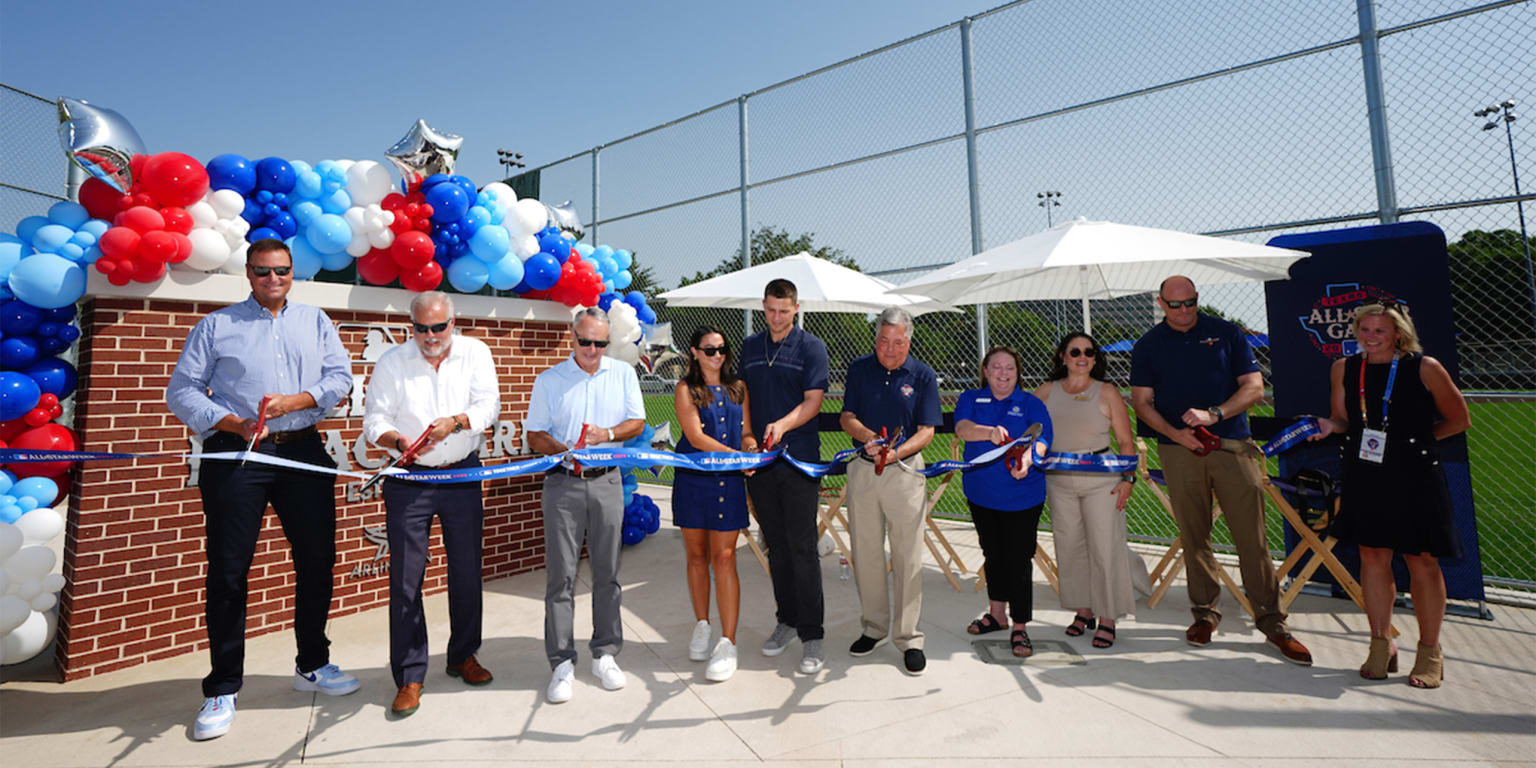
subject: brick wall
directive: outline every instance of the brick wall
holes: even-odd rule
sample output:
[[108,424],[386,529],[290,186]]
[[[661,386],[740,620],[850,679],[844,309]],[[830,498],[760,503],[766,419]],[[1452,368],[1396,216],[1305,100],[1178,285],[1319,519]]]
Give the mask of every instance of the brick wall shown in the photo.
[[[73,474],[63,569],[68,584],[60,597],[60,622],[56,661],[66,681],[207,648],[203,614],[205,568],[203,515],[197,489],[188,485],[190,467],[185,460],[145,459],[89,465]],[[164,390],[186,334],[202,316],[223,304],[144,298],[95,298],[87,302],[82,313],[75,428],[83,451],[189,452],[189,432],[165,407]],[[523,449],[521,427],[535,375],[568,355],[563,323],[460,317],[459,330],[487,342],[495,355],[501,388],[501,419],[519,424],[511,443],[519,454]],[[331,616],[387,605],[387,578],[378,543],[368,540],[365,529],[384,526],[383,504],[374,488],[366,500],[338,481],[336,586]],[[543,566],[543,549],[538,507],[539,476],[496,481],[486,486],[484,578],[499,578]],[[274,514],[268,512],[251,571],[247,636],[287,629],[291,625],[293,579],[287,543]],[[329,310],[353,359],[354,378],[367,375],[372,366],[362,361],[369,327],[390,326],[397,340],[405,340],[408,315]],[[364,471],[350,450],[362,429],[361,397],[354,397],[348,408],[318,426],[337,432],[351,469]],[[439,534],[434,531],[425,587],[429,593],[443,589],[447,580]],[[367,450],[369,462],[378,462],[382,452]]]

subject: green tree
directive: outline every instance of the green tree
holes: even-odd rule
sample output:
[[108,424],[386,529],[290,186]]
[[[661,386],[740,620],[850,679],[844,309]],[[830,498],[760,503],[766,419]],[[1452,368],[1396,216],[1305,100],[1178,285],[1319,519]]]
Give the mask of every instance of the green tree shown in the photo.
[[[804,233],[792,236],[785,230],[766,225],[751,233],[752,265],[765,264],[803,252],[815,257],[855,270],[860,270],[855,260],[840,249],[814,245],[814,233]],[[703,280],[737,271],[742,268],[742,250],[737,246],[733,256],[725,258],[709,270],[681,279],[678,287],[689,285]]]
[[[1533,311],[1525,253],[1519,232],[1506,229],[1493,231],[1470,230],[1448,247],[1453,316],[1460,343],[1505,343],[1522,340],[1527,347],[1533,338]],[[1536,250],[1536,239],[1532,239],[1533,250]]]

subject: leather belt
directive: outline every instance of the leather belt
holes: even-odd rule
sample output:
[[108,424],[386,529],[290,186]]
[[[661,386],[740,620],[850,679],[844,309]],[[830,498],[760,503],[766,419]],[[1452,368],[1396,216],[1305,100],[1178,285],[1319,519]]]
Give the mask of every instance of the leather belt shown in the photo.
[[264,444],[269,443],[280,445],[307,439],[313,437],[318,438],[319,434],[317,427],[314,425],[296,430],[269,433],[267,437],[260,442]]
[[557,466],[549,470],[550,473],[561,474],[585,480],[595,479],[603,476],[614,469],[613,467],[602,467],[586,468],[579,472],[575,472],[564,466]]

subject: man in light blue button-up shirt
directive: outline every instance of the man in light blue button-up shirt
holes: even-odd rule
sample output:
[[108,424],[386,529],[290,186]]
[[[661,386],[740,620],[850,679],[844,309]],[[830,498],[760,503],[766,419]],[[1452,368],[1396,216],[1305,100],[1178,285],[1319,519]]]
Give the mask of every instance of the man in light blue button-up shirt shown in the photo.
[[[334,470],[315,425],[351,391],[350,361],[332,322],[321,309],[286,301],[292,282],[291,254],[280,240],[262,240],[249,246],[246,269],[252,292],[247,300],[209,314],[189,333],[165,394],[171,411],[203,439],[205,452],[239,451],[255,438],[258,452]],[[293,554],[295,575],[296,689],[338,695],[357,691],[358,681],[330,664],[325,629],[332,593],[335,558],[335,476],[256,463],[204,461],[198,482],[205,515],[208,563],[206,620],[213,669],[202,682],[205,701],[192,731],[195,739],[213,738],[227,732],[233,721],[235,696],[242,686],[248,574],[268,502],[278,514]],[[258,431],[258,408],[265,397],[265,422]]]
[[[615,658],[622,644],[618,571],[623,513],[620,473],[610,468],[559,467],[546,474],[541,502],[544,515],[547,577],[545,635],[546,652],[554,672],[545,697],[554,704],[570,700],[576,655],[573,637],[575,580],[582,542],[585,536],[593,578],[592,672],[606,689],[615,690],[626,684]],[[572,328],[574,348],[571,358],[539,374],[534,383],[525,428],[530,448],[545,455],[561,453],[580,443],[588,447],[617,445],[641,433],[644,425],[644,407],[633,367],[604,355],[610,332],[607,316],[600,310],[591,307],[578,313]]]

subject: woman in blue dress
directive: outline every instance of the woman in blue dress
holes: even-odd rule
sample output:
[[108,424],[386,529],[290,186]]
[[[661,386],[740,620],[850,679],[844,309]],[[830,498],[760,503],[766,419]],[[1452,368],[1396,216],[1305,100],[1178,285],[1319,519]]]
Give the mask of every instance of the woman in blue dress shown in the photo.
[[[740,601],[735,555],[739,532],[749,526],[744,478],[741,473],[706,473],[676,469],[672,502],[674,523],[682,530],[687,559],[687,582],[697,622],[689,646],[689,658],[695,661],[709,660],[705,677],[713,682],[728,679],[737,667],[735,643]],[[677,453],[756,451],[759,444],[751,432],[747,388],[735,372],[733,355],[722,333],[712,326],[702,326],[693,333],[690,342],[690,363],[685,377],[674,388],[675,411],[683,435]],[[721,637],[710,651],[709,597],[712,567],[721,622]]]

